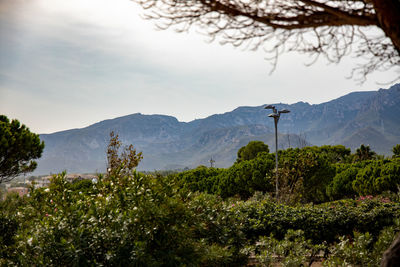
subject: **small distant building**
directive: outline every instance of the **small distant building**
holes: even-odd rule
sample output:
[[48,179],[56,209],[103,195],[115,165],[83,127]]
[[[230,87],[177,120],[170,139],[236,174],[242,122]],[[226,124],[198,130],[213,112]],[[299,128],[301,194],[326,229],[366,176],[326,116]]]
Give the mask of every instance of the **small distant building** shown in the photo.
[[44,176],[46,177],[42,177],[38,179],[36,179],[34,180],[34,184],[35,188],[48,187],[50,183],[50,180],[52,176]]
[[[93,180],[91,181],[96,180],[97,182],[97,177],[96,175],[88,174],[68,174],[65,176],[65,180],[71,183],[75,181],[84,180],[84,179]],[[53,176],[51,175],[47,176],[46,176],[39,178],[41,179],[35,179],[34,182],[35,184],[35,188],[48,187],[50,183]]]
[[29,193],[29,189],[25,187],[11,187],[7,189],[8,194],[9,193],[14,192],[16,193],[21,197]]

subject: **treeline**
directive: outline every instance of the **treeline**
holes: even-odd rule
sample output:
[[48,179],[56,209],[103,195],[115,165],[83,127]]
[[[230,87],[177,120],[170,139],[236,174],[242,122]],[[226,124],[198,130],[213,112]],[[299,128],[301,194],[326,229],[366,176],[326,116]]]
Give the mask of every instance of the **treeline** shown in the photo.
[[30,195],[22,198],[17,195],[10,195],[0,203],[0,266],[7,266],[153,266],[246,266],[251,258],[256,259],[260,266],[274,266],[278,263],[284,266],[298,266],[322,260],[326,266],[344,266],[350,264],[360,266],[378,266],[384,249],[388,248],[399,228],[400,204],[381,197],[370,199],[344,200],[320,204],[294,205],[279,204],[267,194],[257,193],[246,201],[234,198],[223,200],[220,196],[204,193],[192,193],[179,187],[175,181],[162,176],[156,177],[133,172],[128,173],[118,170],[106,176],[99,176],[98,182],[80,181],[74,184],[67,182],[64,174],[56,175],[48,188],[31,188]]
[[[270,153],[268,147],[260,142],[252,142],[238,151],[238,160],[228,169],[209,168],[201,166],[193,170],[167,175],[148,175],[136,172],[135,168],[142,158],[131,145],[120,152],[121,145],[117,136],[112,135],[107,153],[108,163],[107,174],[99,175],[97,181],[85,180],[69,183],[65,178],[65,173],[55,175],[48,188],[30,187],[29,195],[22,198],[15,194],[10,194],[0,202],[0,266],[245,266],[249,264],[263,266],[302,266],[318,262],[326,266],[378,266],[384,250],[389,247],[400,228],[400,207],[398,193],[400,146],[394,148],[394,156],[386,159],[373,153],[367,146],[363,146],[353,154],[344,146],[330,146],[298,148],[279,151],[280,200],[274,198],[275,180],[275,155]],[[376,194],[388,191],[387,195],[364,196],[365,192]],[[326,201],[342,197],[351,198],[355,195],[363,195],[353,199]]]
[[[336,146],[318,146],[299,148],[292,148],[278,151],[279,165],[278,171],[280,198],[285,201],[291,203],[299,202],[304,203],[319,203],[346,198],[354,198],[355,196],[376,195],[386,192],[398,193],[400,181],[400,144],[393,148],[394,155],[388,159],[378,155],[367,146],[362,145],[352,155],[351,150],[341,145]],[[200,166],[195,169],[169,175],[170,179],[176,179],[182,188],[195,192],[199,191],[218,195],[224,198],[239,196],[243,199],[247,199],[257,191],[274,193],[275,187],[275,154],[269,153],[268,146],[259,141],[252,141],[246,146],[241,148],[238,152],[238,160],[229,168],[225,169]]]

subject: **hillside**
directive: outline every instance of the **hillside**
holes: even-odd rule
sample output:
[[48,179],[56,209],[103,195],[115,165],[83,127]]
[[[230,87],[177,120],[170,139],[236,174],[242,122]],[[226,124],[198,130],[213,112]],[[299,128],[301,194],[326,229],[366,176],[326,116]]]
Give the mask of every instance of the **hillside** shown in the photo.
[[[256,107],[240,107],[232,111],[189,122],[180,122],[174,117],[162,115],[144,115],[139,113],[102,121],[84,128],[40,135],[41,139],[45,141],[46,147],[35,174],[55,173],[64,170],[71,172],[104,172],[106,164],[105,153],[110,131],[114,131],[119,134],[121,141],[125,144],[134,144],[138,151],[143,151],[144,159],[139,166],[139,170],[152,170],[190,168],[203,164],[208,166],[211,156],[215,160],[217,167],[227,167],[234,162],[237,150],[251,140],[261,140],[267,143],[272,151],[274,150],[274,121],[267,116],[271,111],[263,109],[264,105]],[[314,105],[302,102],[291,104],[275,104],[279,109],[288,108],[292,113],[282,115],[279,125],[280,148],[291,146],[302,146],[307,143],[315,145],[332,144],[344,144],[354,150],[362,144],[369,144],[376,152],[389,155],[392,147],[400,141],[400,83],[388,89],[381,89],[377,91],[355,92],[325,103]]]

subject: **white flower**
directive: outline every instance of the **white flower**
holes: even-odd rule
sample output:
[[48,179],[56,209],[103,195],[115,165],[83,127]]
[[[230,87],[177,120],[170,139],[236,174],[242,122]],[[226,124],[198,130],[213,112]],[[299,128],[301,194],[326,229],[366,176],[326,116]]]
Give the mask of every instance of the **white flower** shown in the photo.
[[47,188],[43,191],[48,192],[50,192],[50,190],[51,189]]

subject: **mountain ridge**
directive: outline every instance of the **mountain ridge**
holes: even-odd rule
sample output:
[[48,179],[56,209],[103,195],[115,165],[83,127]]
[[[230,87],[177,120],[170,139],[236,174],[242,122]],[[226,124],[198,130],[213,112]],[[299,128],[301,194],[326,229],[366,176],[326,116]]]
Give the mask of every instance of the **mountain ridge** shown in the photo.
[[[173,116],[158,114],[149,115],[136,113],[101,121],[80,129],[75,129],[39,135],[46,145],[42,158],[38,162],[37,174],[55,173],[64,170],[71,172],[104,172],[106,164],[105,153],[110,131],[117,132],[123,144],[133,144],[138,151],[143,151],[144,158],[139,166],[139,170],[160,170],[172,165],[176,168],[195,167],[201,164],[206,165],[211,157],[216,161],[216,167],[227,167],[234,162],[237,150],[251,140],[262,140],[270,146],[270,150],[274,152],[274,129],[273,120],[267,116],[271,112],[262,108],[266,105],[254,106],[240,106],[231,111],[219,114],[214,114],[202,119],[196,119],[189,122],[182,122]],[[379,153],[390,154],[390,150],[395,144],[400,143],[400,83],[389,88],[372,91],[353,92],[330,101],[319,104],[310,104],[302,101],[292,104],[273,104],[279,109],[289,109],[292,113],[284,114],[279,122],[280,149],[290,146],[300,146],[305,144],[322,145],[343,144],[354,149],[363,143],[370,144],[372,149]]]

